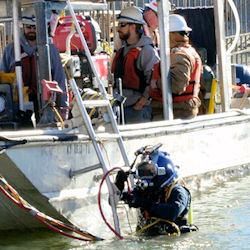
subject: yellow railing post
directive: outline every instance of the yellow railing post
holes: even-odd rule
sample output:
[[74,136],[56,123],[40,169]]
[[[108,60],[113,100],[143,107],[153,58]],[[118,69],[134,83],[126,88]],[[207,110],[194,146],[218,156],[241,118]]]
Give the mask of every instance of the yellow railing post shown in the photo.
[[214,79],[213,77],[212,82],[211,90],[209,103],[208,114],[212,114],[214,113],[215,105],[215,98],[217,90],[217,82],[215,78]]

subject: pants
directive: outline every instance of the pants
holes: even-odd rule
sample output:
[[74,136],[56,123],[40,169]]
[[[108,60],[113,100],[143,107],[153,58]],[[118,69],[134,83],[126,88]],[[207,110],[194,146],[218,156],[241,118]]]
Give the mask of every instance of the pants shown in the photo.
[[146,105],[140,110],[134,110],[133,105],[131,106],[124,107],[125,122],[126,124],[137,123],[150,122],[152,119],[152,111],[150,105]]

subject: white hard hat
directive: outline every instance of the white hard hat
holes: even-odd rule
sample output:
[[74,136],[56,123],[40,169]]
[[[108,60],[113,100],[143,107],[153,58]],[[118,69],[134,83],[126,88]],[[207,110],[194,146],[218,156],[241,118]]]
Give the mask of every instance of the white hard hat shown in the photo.
[[145,4],[145,6],[151,9],[156,12],[158,11],[157,8],[157,0],[153,0],[147,4]]
[[25,9],[24,10],[22,14],[22,23],[25,24],[36,25],[36,21],[34,8],[30,7]]
[[187,31],[189,31],[193,30],[189,27],[188,27],[186,22],[183,16],[176,14],[172,14],[170,15],[169,16],[169,32]]
[[122,22],[130,23],[143,24],[141,25],[145,24],[142,13],[140,9],[136,7],[128,7],[130,8],[123,9],[117,19]]
[[[147,7],[151,9],[156,12],[158,12],[158,7],[157,0],[152,0],[152,1],[144,5]],[[171,4],[168,0],[168,7],[170,11],[171,9]]]

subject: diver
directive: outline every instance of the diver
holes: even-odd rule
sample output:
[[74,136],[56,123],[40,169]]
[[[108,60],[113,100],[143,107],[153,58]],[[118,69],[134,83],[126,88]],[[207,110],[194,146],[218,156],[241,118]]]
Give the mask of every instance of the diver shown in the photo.
[[137,232],[146,235],[179,235],[185,232],[197,231],[198,229],[188,218],[191,211],[191,195],[188,189],[185,187],[184,182],[178,179],[178,174],[177,167],[175,166],[167,153],[162,151],[156,151],[149,155],[137,165],[135,173],[133,174],[136,181],[134,188],[131,192],[124,192],[124,183],[127,179],[128,173],[121,171],[118,172],[115,183],[118,188],[121,192],[121,200],[122,200],[131,207],[139,209],[137,229]]

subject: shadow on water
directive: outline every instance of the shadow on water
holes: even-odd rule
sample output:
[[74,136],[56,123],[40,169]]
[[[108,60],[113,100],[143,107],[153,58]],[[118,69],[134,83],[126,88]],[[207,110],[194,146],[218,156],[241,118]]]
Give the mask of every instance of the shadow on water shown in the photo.
[[54,232],[45,230],[18,232],[17,231],[11,232],[0,233],[0,250],[15,250],[30,249],[34,250],[49,249],[53,250],[70,249],[120,249],[118,250],[141,249],[147,250],[152,249],[249,249],[250,241],[250,205],[249,192],[250,176],[249,174],[242,177],[232,178],[226,182],[213,185],[201,191],[192,191],[193,199],[193,212],[194,222],[199,228],[198,232],[189,233],[178,237],[174,237],[170,238],[165,236],[161,236],[150,238],[139,238],[135,236],[126,236],[124,240],[118,240],[116,239],[93,243],[82,242],[65,237]]

